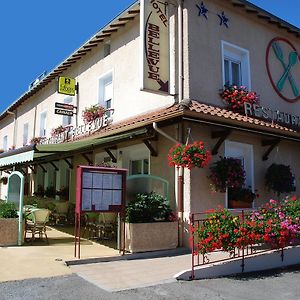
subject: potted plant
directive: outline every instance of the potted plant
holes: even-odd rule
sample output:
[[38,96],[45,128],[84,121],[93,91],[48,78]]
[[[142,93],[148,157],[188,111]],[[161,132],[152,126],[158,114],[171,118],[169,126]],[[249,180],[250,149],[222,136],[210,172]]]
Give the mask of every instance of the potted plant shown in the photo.
[[278,197],[283,193],[289,193],[295,191],[295,178],[292,173],[290,167],[282,164],[278,164],[273,163],[267,170],[265,177],[265,182],[267,187],[269,191],[272,190],[277,193]]
[[206,167],[211,159],[211,155],[210,151],[206,150],[204,146],[204,141],[196,141],[192,144],[185,145],[183,144],[177,144],[169,150],[168,157],[169,166],[173,166],[182,167],[190,169],[197,167],[202,168]]
[[240,188],[229,188],[228,191],[228,208],[251,208],[254,200],[257,196],[252,190],[249,186],[249,188],[242,187]]
[[43,139],[44,141],[45,137],[34,137],[30,140],[30,144],[40,144],[42,141]]
[[125,247],[127,251],[134,252],[142,252],[176,248],[178,243],[178,223],[164,197],[156,193],[151,193],[137,194],[135,199],[130,202],[126,208],[125,241]]
[[18,216],[16,208],[14,203],[10,202],[0,201],[0,246],[8,246],[17,245],[18,241]]
[[220,157],[220,159],[214,163],[210,169],[212,171],[208,178],[213,182],[210,186],[213,192],[218,192],[225,193],[228,188],[240,188],[244,185],[245,179],[245,172],[243,168],[242,163],[240,159],[230,157],[228,158],[224,157]]
[[52,129],[51,134],[52,137],[55,137],[61,134],[67,130],[67,128],[61,125],[57,127]]
[[259,104],[259,96],[255,93],[257,92],[250,91],[244,86],[229,85],[225,85],[223,90],[220,94],[221,98],[225,101],[229,109],[236,112],[243,112],[244,110],[244,103],[257,104]]
[[8,177],[7,176],[3,176],[2,178],[1,176],[0,182],[5,185],[8,183]]
[[106,111],[104,107],[98,104],[96,104],[85,108],[82,113],[83,120],[85,124],[89,123],[97,119],[98,118],[102,117]]

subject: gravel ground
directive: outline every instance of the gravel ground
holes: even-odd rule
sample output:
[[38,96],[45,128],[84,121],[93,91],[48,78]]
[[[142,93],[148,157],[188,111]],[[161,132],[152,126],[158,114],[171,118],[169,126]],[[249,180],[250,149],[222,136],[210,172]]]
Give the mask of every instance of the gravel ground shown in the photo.
[[76,275],[72,275],[42,279],[34,279],[19,281],[15,281],[0,283],[0,299],[5,300],[18,299],[23,300],[48,299],[65,300],[69,299],[76,300],[83,299],[87,300],[92,299],[131,299],[210,299],[228,299],[232,300],[237,299],[247,300],[254,299],[270,299],[274,300],[279,299],[290,300],[300,299],[300,266],[284,270],[252,274],[239,277],[231,277],[187,282],[183,281],[124,291],[113,293],[109,293],[86,281]]

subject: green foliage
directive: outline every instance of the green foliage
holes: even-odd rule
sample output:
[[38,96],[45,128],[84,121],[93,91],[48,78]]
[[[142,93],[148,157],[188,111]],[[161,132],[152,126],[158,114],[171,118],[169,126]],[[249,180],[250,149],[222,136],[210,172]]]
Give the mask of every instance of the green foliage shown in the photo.
[[0,218],[17,218],[18,216],[16,208],[14,203],[12,202],[5,202],[1,201],[0,204]]
[[266,185],[269,190],[272,190],[277,193],[278,196],[283,193],[289,193],[293,191],[295,191],[294,181],[294,177],[291,172],[290,166],[288,166],[281,164],[277,164],[273,163],[268,169],[266,174],[265,177],[265,181]]
[[149,193],[137,194],[136,198],[129,203],[126,209],[126,222],[131,223],[146,223],[158,221],[171,221],[172,213],[168,203],[166,203],[166,199],[162,196],[153,192]]
[[55,198],[56,192],[56,190],[54,186],[48,186],[45,191],[45,196],[49,198]]

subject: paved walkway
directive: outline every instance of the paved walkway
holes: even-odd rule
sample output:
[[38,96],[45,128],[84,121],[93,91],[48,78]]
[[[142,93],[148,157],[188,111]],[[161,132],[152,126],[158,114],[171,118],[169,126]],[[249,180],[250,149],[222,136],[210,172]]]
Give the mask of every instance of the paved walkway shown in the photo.
[[[38,242],[34,242],[33,246],[29,245],[14,247],[0,247],[0,282],[6,281],[27,279],[32,278],[43,278],[70,274],[74,271],[65,265],[64,261],[69,260],[74,260],[74,238],[70,235],[51,228],[48,228],[47,233],[49,240],[49,245],[47,245],[45,241]],[[99,244],[86,240],[81,242],[81,258],[110,257],[119,255],[118,251]]]
[[150,258],[141,258],[147,256],[151,256],[151,253],[141,255],[140,258],[96,263],[70,266],[72,271],[86,280],[108,291],[118,291],[122,290],[148,286],[169,282],[175,282],[174,275],[183,270],[190,268],[191,260],[191,254],[173,255],[175,251],[170,251],[171,256]]

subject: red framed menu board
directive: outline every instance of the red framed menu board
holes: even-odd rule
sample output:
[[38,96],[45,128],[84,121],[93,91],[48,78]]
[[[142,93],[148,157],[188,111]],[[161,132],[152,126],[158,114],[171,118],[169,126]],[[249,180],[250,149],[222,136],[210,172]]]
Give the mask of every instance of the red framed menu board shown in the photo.
[[[75,223],[74,236],[75,234],[75,258],[76,256],[76,248],[78,243],[78,256],[80,259],[80,216],[85,213],[90,212],[115,212],[119,213],[121,221],[124,221],[125,198],[126,192],[126,177],[127,169],[88,166],[77,166],[76,191]],[[120,223],[119,230],[126,227]],[[124,253],[124,245],[120,246],[120,252],[123,248]]]

